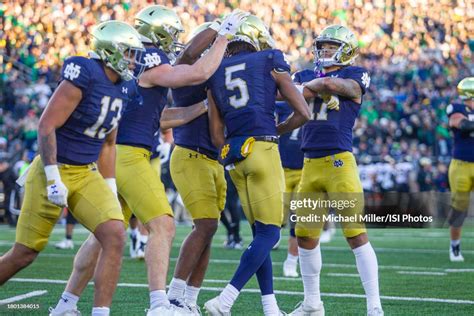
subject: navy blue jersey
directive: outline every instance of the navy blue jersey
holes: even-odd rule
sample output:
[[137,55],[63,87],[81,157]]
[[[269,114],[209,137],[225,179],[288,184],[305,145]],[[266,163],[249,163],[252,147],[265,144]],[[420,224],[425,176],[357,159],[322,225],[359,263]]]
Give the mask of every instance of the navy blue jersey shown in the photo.
[[266,50],[253,53],[244,52],[225,59],[209,81],[209,85],[214,99],[223,117],[227,130],[227,138],[238,136],[277,136],[275,121],[275,104],[277,85],[271,74],[272,70],[290,72],[290,67],[285,60],[282,52],[278,50]]
[[[143,99],[143,104],[136,102],[131,102],[124,112],[122,121],[119,127],[117,139],[118,144],[135,146],[144,148],[151,150],[153,142],[153,135],[160,127],[159,123],[161,114],[167,103],[168,88],[157,86],[149,88],[144,88],[139,86],[138,90]],[[143,54],[141,62],[147,65],[145,71],[164,64],[169,64],[169,60],[167,56],[162,50],[153,47],[151,48],[146,48],[146,52]]]
[[106,75],[103,63],[99,60],[76,56],[65,60],[61,73],[61,80],[67,80],[82,91],[82,99],[65,124],[56,130],[57,152],[57,161],[61,163],[79,165],[96,162],[107,134],[117,127],[123,111],[127,104],[138,98],[136,85],[136,81],[120,81],[114,84]]
[[[464,161],[474,162],[474,132],[464,132],[456,128],[452,128],[454,139],[453,158]],[[464,115],[470,121],[474,121],[474,110],[472,110],[466,105],[455,103],[456,104],[451,104],[447,107],[447,111],[448,117],[456,113],[460,113]]]
[[[217,150],[213,145],[210,137],[208,116],[206,112],[187,124],[174,128],[173,133],[174,141],[177,145],[207,154],[212,158],[217,158]],[[207,99],[206,82],[200,85],[184,87],[172,90],[172,94],[175,106],[178,107],[188,107]]]
[[[312,118],[303,128],[302,148],[307,158],[317,158],[335,154],[346,151],[352,152],[352,130],[356,119],[359,113],[361,105],[350,99],[340,96],[336,96],[339,101],[339,111],[327,109],[327,104],[320,98],[314,98],[310,105],[313,109]],[[368,71],[364,68],[352,66],[347,66],[335,71],[330,72],[325,74],[326,77],[335,77],[355,80],[361,88],[364,95],[370,84],[370,77]]]
[[[301,148],[301,144],[302,134],[301,127],[300,127],[288,133],[284,134],[280,136],[279,143],[279,150],[283,167],[291,169],[303,169],[303,164],[304,156]],[[276,102],[276,108],[277,122],[280,123],[284,121],[293,113],[293,109],[285,102]]]

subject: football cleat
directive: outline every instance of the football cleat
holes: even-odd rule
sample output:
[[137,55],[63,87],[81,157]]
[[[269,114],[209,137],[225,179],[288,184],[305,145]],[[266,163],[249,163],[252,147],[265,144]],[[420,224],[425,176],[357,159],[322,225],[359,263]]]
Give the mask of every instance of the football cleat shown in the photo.
[[383,316],[384,314],[384,313],[381,307],[377,307],[373,308],[367,311],[367,316]]
[[170,302],[173,306],[175,313],[174,315],[187,316],[197,315],[201,315],[199,307],[197,305],[193,305],[189,304],[185,301],[180,299],[172,299],[174,300],[170,300]]
[[286,277],[293,277],[295,278],[299,276],[298,272],[297,271],[297,265],[291,263],[286,260],[285,260],[283,264],[283,276]]
[[74,244],[72,240],[68,239],[65,239],[60,242],[55,244],[55,248],[58,249],[74,249]]
[[204,304],[204,308],[208,314],[208,315],[213,316],[231,316],[231,312],[223,312],[221,306],[219,298],[219,296],[216,297],[208,301]]
[[323,302],[320,302],[316,308],[309,307],[304,304],[304,300],[296,305],[296,309],[289,314],[289,315],[294,316],[324,316],[325,312]]
[[146,316],[173,316],[178,314],[175,314],[175,309],[174,305],[171,305],[171,304],[167,306],[160,306],[153,309],[151,309],[147,310],[147,312]]
[[76,309],[72,309],[61,312],[55,312],[55,308],[51,307],[49,309],[49,316],[81,316],[81,312],[76,308]]
[[464,260],[460,250],[460,245],[458,245],[454,247],[452,245],[450,248],[449,255],[451,263],[452,262],[463,262]]

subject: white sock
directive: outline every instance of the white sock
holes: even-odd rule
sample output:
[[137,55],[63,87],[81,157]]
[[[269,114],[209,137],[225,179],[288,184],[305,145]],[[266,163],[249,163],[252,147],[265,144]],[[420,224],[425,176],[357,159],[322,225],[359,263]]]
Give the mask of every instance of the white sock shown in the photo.
[[109,316],[110,312],[110,308],[108,307],[93,307],[92,312],[92,316]]
[[371,309],[375,307],[381,307],[379,292],[378,275],[378,264],[376,255],[369,241],[368,243],[352,250],[355,256],[357,268],[366,294],[367,300],[367,310]]
[[130,235],[133,237],[137,237],[139,234],[139,232],[138,228],[133,228],[135,229],[130,229]]
[[221,311],[225,313],[230,312],[231,309],[240,292],[233,286],[229,283],[224,289],[219,296],[220,306],[221,304],[222,309]]
[[288,252],[286,260],[287,264],[288,264],[296,266],[298,262],[298,255],[295,256],[289,253]]
[[200,290],[200,288],[192,286],[187,285],[185,289],[185,298],[186,302],[192,305],[197,305],[197,300]]
[[150,292],[150,308],[151,310],[161,306],[169,306],[169,301],[165,290],[155,290]]
[[264,295],[261,297],[264,314],[265,315],[279,315],[279,308],[274,294],[267,294],[269,295]]
[[304,290],[304,304],[309,307],[316,308],[320,305],[321,301],[320,292],[320,273],[322,266],[322,261],[319,243],[318,246],[310,250],[298,247],[300,264],[300,269],[303,282]]
[[179,279],[175,278],[172,278],[172,279],[169,286],[167,295],[169,300],[181,299],[184,297],[186,286],[186,281],[184,280]]
[[72,310],[77,308],[77,303],[79,299],[79,297],[69,292],[66,291],[62,293],[61,297],[58,302],[57,306],[55,307],[54,311],[58,313],[62,313],[68,310]]
[[461,241],[460,239],[456,240],[451,240],[451,247],[455,247],[459,245]]

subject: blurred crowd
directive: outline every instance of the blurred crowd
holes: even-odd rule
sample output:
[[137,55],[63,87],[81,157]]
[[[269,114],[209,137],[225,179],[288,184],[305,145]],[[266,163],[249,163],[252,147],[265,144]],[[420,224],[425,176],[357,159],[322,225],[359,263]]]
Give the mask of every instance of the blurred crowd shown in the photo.
[[412,191],[447,190],[447,170],[453,145],[444,108],[456,99],[456,84],[464,77],[474,74],[474,2],[467,0],[347,0],[343,1],[321,0],[263,0],[257,1],[177,0],[173,1],[101,0],[8,0],[0,4],[0,125],[0,162],[14,163],[22,157],[31,157],[36,150],[36,128],[39,116],[55,87],[63,60],[70,55],[86,55],[88,51],[88,34],[92,25],[100,21],[115,19],[133,22],[133,16],[143,7],[152,3],[163,4],[174,8],[180,16],[186,31],[180,39],[185,42],[190,31],[201,23],[219,18],[238,7],[251,12],[262,18],[270,28],[279,48],[287,54],[294,71],[312,66],[312,39],[326,26],[337,23],[349,26],[359,38],[360,54],[357,63],[369,69],[371,76],[371,88],[364,100],[360,117],[354,129],[354,150],[361,166],[361,173],[367,190],[405,189]]

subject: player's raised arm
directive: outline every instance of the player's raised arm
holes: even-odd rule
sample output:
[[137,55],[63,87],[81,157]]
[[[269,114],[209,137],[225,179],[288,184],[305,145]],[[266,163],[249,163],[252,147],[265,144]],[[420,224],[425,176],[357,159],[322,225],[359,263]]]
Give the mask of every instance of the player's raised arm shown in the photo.
[[201,55],[211,44],[215,39],[218,34],[220,27],[220,23],[218,21],[212,22],[207,22],[197,28],[205,28],[202,30],[193,31],[193,34],[196,34],[176,59],[175,65],[182,64],[186,64],[191,65],[197,61]]
[[140,86],[145,88],[149,87],[158,86],[173,88],[177,88],[185,86],[200,84],[207,80],[217,69],[221,62],[227,47],[228,41],[228,37],[232,37],[248,14],[238,10],[235,14],[231,14],[223,23],[219,31],[218,36],[208,53],[202,57],[192,65],[187,65],[181,64],[173,67],[170,65],[162,65],[145,72],[140,79]]
[[277,125],[278,134],[283,134],[301,126],[309,120],[311,116],[308,105],[300,91],[296,87],[293,82],[290,76],[287,72],[281,72],[273,71],[272,74],[277,84],[279,92],[288,103],[294,110],[293,114],[288,117],[288,119],[281,123]]
[[204,102],[200,102],[188,107],[177,107],[173,108],[165,107],[161,115],[160,122],[160,126],[161,130],[166,130],[170,128],[174,128],[188,123],[203,114],[207,112],[207,107]]
[[225,141],[224,129],[225,127],[223,119],[220,112],[215,103],[214,99],[210,90],[209,89],[207,93],[208,97],[208,102],[209,110],[208,108],[209,125],[209,129],[212,142],[217,148],[219,148],[224,145]]

